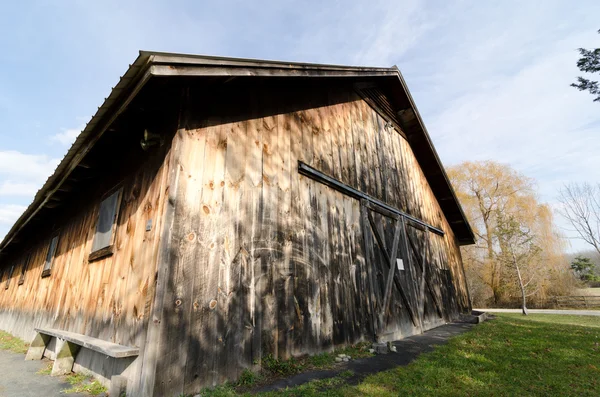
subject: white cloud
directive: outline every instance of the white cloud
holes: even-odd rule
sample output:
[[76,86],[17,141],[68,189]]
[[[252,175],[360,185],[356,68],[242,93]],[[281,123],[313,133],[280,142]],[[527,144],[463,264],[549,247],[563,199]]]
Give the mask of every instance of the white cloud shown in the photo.
[[431,130],[443,159],[450,163],[466,160],[477,160],[494,159],[511,165],[539,181],[542,195],[549,201],[556,193],[556,185],[575,180],[600,181],[600,142],[595,137],[600,121],[597,105],[587,96],[568,86],[577,74],[575,66],[576,55],[572,49],[582,39],[578,34],[560,42],[554,43],[554,49],[545,56],[537,57],[515,74],[508,76],[493,75],[496,85],[477,87],[449,102],[446,108],[432,119]]
[[59,160],[50,158],[45,155],[26,154],[18,151],[0,151],[0,178],[3,176],[11,180],[17,180],[17,183],[34,182],[44,182],[52,173],[58,164]]
[[18,196],[33,197],[34,195],[41,186],[34,183],[19,182],[15,182],[7,180],[0,183],[0,196]]
[[57,141],[63,145],[67,146],[72,144],[80,133],[82,129],[63,129],[63,132],[56,134],[50,138],[54,141]]
[[[18,218],[26,208],[25,203],[31,202],[34,195],[46,179],[54,170],[58,163],[58,159],[53,159],[45,155],[41,155],[27,154],[16,151],[0,151],[0,236],[4,236],[10,227]],[[10,201],[17,200],[14,202],[7,202],[10,196]]]
[[[525,4],[513,11],[508,7],[500,7],[487,15],[479,15],[483,9],[472,10],[458,9],[454,11],[466,16],[463,25],[456,15],[449,18],[452,24],[436,28],[445,32],[438,40],[425,40],[424,53],[412,52],[407,54],[408,73],[404,72],[444,164],[452,164],[467,160],[494,160],[509,164],[525,174],[537,180],[541,199],[554,206],[559,188],[565,183],[573,181],[600,182],[600,141],[597,136],[600,125],[600,112],[590,96],[569,87],[579,73],[575,65],[578,55],[575,48],[597,46],[596,22],[580,12],[568,13],[556,6],[540,8]],[[557,216],[557,223],[570,239],[574,237],[563,220]],[[573,249],[583,248],[577,241],[571,240]]]
[[423,0],[405,0],[400,7],[398,2],[390,0],[374,0],[367,2],[322,2],[309,14],[296,16],[302,20],[302,31],[295,34],[288,33],[292,38],[288,46],[293,59],[305,62],[314,62],[348,64],[367,66],[391,66],[398,57],[415,45],[421,35],[432,27],[432,22],[423,16]]
[[8,204],[0,205],[0,224],[9,225],[13,224],[24,211],[26,207],[22,205]]

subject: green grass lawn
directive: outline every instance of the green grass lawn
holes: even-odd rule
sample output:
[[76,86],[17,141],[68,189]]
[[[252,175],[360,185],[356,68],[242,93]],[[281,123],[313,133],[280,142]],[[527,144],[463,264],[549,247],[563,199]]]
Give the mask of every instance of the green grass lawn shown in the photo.
[[[333,379],[312,382],[296,388],[274,393],[259,394],[263,396],[397,396],[401,395],[424,396],[600,396],[600,317],[534,314],[524,317],[519,314],[498,314],[496,319],[479,325],[469,332],[454,338],[445,345],[437,347],[433,352],[422,355],[413,364],[369,376],[356,386],[345,385],[344,378],[352,374],[345,374]],[[202,392],[202,396],[233,396],[238,395],[233,387],[227,386],[208,392]]]
[[29,345],[22,340],[7,333],[0,330],[0,350],[8,350],[12,351],[16,353],[26,353]]

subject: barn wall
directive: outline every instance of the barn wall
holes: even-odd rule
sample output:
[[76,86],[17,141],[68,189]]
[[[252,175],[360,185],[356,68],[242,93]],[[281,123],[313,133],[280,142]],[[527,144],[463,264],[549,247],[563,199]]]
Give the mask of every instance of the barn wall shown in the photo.
[[[65,205],[66,209],[56,216],[47,218],[26,238],[28,244],[11,257],[3,257],[2,268],[17,264],[8,289],[3,288],[8,277],[5,271],[0,286],[0,329],[29,341],[34,337],[34,327],[46,327],[75,332],[128,346],[144,347],[148,319],[154,296],[157,251],[162,225],[162,218],[167,190],[168,150],[167,146],[144,155],[146,160],[131,167],[122,167],[128,172],[104,173],[95,186]],[[117,224],[114,255],[92,262],[88,261],[94,236],[99,207],[103,195],[118,183],[122,183],[123,193]],[[111,370],[105,356],[83,349],[77,358],[75,369],[87,369],[104,376]],[[53,230],[59,230],[59,240],[50,276],[42,279],[41,274],[50,239],[54,234]],[[140,371],[142,356],[135,361],[126,365],[129,377]],[[24,284],[18,285],[21,269],[29,252],[33,256],[25,273]],[[114,364],[115,369],[123,367],[124,360],[119,359]],[[145,231],[149,220],[153,222],[151,230]],[[101,356],[100,360],[91,360],[91,356]],[[53,355],[50,347],[48,354]]]
[[[298,159],[356,188],[446,231],[444,236],[430,235],[427,245],[420,248],[435,271],[436,290],[444,298],[444,318],[431,315],[431,309],[424,309],[423,324],[413,325],[395,295],[397,335],[409,335],[437,325],[469,307],[458,244],[406,140],[396,130],[386,129],[384,120],[346,85],[280,86],[276,83],[258,87],[222,87],[214,91],[190,88],[182,113],[180,128],[174,142],[176,174],[173,187],[174,219],[157,357],[155,396],[197,392],[202,387],[237,378],[243,368],[257,365],[268,355],[281,358],[332,349],[336,346],[372,339],[373,329],[368,296],[368,275],[359,202],[297,173]],[[421,245],[423,231],[409,229]]]

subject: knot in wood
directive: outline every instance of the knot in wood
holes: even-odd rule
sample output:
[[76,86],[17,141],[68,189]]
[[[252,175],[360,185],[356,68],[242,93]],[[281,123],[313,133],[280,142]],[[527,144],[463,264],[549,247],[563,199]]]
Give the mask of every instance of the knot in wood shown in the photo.
[[177,307],[181,305],[182,304],[182,300],[181,299],[177,299],[175,302],[175,306],[177,306]]
[[192,242],[195,241],[196,237],[196,234],[194,232],[190,232],[187,237],[188,241]]
[[217,301],[213,299],[213,300],[210,301],[209,306],[210,309],[213,310],[215,309],[217,305]]
[[203,212],[204,210],[205,214],[209,214],[210,212],[210,208],[206,205],[203,206]]

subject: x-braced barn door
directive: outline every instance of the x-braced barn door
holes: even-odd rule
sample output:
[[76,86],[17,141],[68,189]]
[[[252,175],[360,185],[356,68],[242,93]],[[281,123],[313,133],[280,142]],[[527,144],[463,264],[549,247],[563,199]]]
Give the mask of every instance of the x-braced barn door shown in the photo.
[[[364,252],[367,266],[367,276],[369,288],[368,295],[371,328],[376,339],[390,339],[405,334],[414,334],[416,329],[422,331],[429,320],[435,320],[439,323],[444,311],[440,303],[440,285],[447,283],[445,297],[449,300],[456,294],[447,292],[452,286],[450,278],[440,278],[440,268],[434,264],[442,258],[434,259],[434,252],[440,255],[439,241],[434,241],[435,235],[444,237],[444,231],[394,207],[364,192],[358,190],[300,161],[297,164],[299,173],[357,200],[361,202],[361,221],[364,240]],[[431,245],[438,245],[434,250]],[[452,306],[446,303],[445,307]]]
[[410,258],[410,263],[413,265],[418,294],[418,311],[420,320],[422,325],[436,319],[443,318],[443,311],[440,296],[440,287],[441,282],[438,269],[434,262],[433,253],[431,249],[432,239],[437,237],[431,235],[427,229],[421,226],[409,223],[409,227],[405,229],[406,235],[407,246]]
[[367,200],[362,199],[361,204],[361,212],[363,232],[365,243],[365,254],[368,272],[370,290],[369,294],[374,334],[376,339],[383,339],[387,335],[392,335],[401,332],[402,323],[408,320],[415,327],[419,327],[419,320],[416,310],[416,296],[415,291],[407,277],[398,273],[408,269],[406,243],[404,236],[405,222],[401,216],[385,209]]
[[406,331],[412,333],[408,328],[413,327],[423,330],[423,324],[427,317],[426,309],[433,305],[438,316],[442,317],[442,310],[428,273],[429,266],[427,259],[429,233],[425,228],[419,235],[415,235],[422,229],[407,230],[408,221],[403,217],[363,198],[361,202],[361,214],[370,289],[369,293],[374,333],[377,340],[396,338]]

